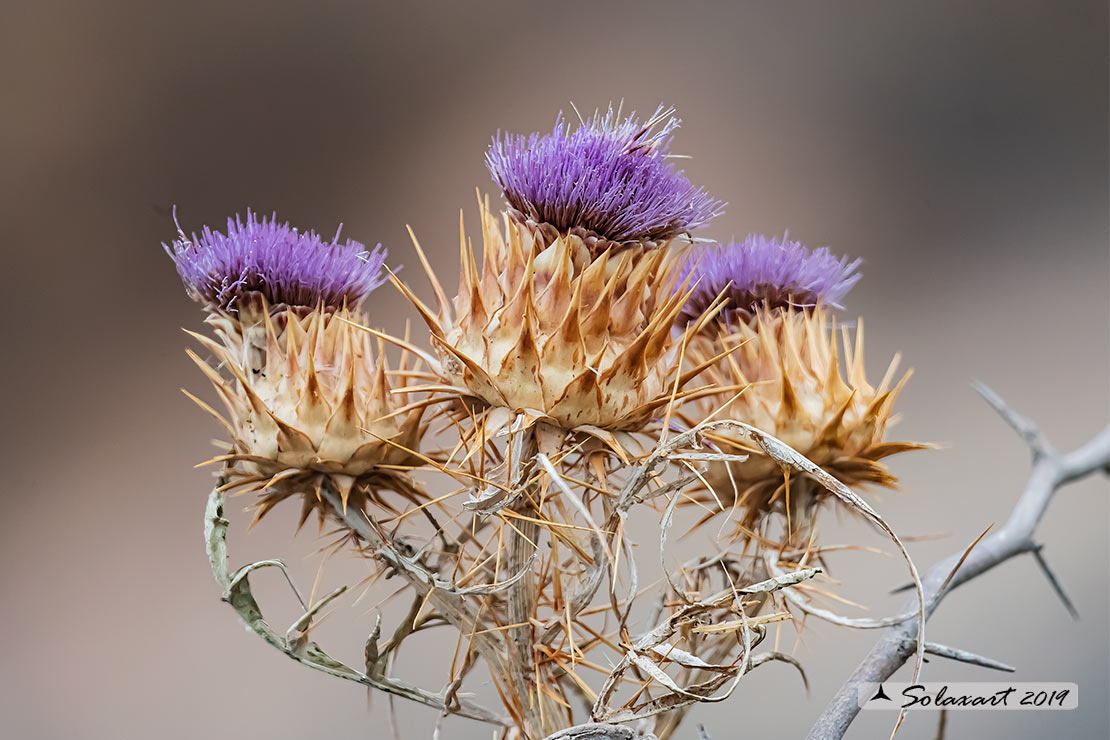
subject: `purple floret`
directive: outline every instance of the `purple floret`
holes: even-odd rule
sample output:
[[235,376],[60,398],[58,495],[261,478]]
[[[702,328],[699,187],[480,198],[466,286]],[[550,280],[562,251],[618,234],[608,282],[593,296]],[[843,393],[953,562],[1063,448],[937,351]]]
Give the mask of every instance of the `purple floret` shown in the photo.
[[331,241],[324,240],[314,231],[301,232],[285,223],[278,224],[275,215],[261,220],[248,209],[245,221],[238,216],[228,219],[226,234],[204,227],[200,235],[187,236],[179,227],[179,238],[164,248],[174,261],[189,294],[193,299],[217,309],[233,311],[244,293],[261,293],[271,305],[283,304],[293,306],[340,308],[344,304],[353,309],[374,289],[384,281],[383,266],[387,252],[379,245],[370,252],[362,244],[349,239],[340,245],[340,230]]
[[862,276],[857,270],[862,261],[835,256],[825,247],[811,250],[798,242],[789,240],[786,235],[779,239],[750,234],[744,241],[723,246],[713,245],[698,248],[682,271],[679,282],[695,288],[678,319],[681,326],[696,318],[723,292],[728,299],[726,312],[750,315],[760,308],[768,309],[790,307],[805,309],[821,304],[839,308],[839,302]]
[[512,209],[528,221],[550,225],[563,234],[575,228],[617,243],[664,241],[704,225],[721,212],[722,203],[711,198],[703,189],[694,187],[680,171],[675,170],[666,156],[671,134],[680,125],[672,110],[661,108],[644,124],[634,117],[623,119],[610,108],[605,117],[595,115],[573,131],[560,112],[551,134],[511,135],[498,133],[486,154],[486,165]]

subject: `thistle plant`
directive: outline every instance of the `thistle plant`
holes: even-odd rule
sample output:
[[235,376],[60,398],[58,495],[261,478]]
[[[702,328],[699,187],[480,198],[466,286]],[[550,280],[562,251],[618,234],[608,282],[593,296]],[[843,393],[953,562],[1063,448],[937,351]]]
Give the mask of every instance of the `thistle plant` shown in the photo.
[[[451,297],[413,236],[432,298],[385,269],[385,250],[318,236],[253,214],[166,244],[190,296],[205,306],[210,334],[191,333],[202,353],[188,352],[214,386],[222,410],[194,397],[230,437],[206,514],[208,554],[223,595],[255,633],[303,665],[452,714],[492,724],[504,739],[671,737],[694,704],[724,700],[761,665],[799,662],[762,642],[810,614],[853,627],[896,626],[907,629],[916,678],[925,651],[924,618],[944,592],[927,593],[902,542],[856,488],[895,485],[887,459],[925,445],[888,439],[894,404],[908,374],[897,376],[897,356],[876,386],[864,372],[862,320],[838,326],[833,312],[859,278],[859,263],[789,241],[758,237],[720,247],[692,234],[721,213],[722,205],[676,170],[667,152],[680,122],[663,106],[644,122],[611,109],[572,126],[561,115],[549,134],[495,136],[485,160],[506,204],[499,214],[480,196],[476,248],[461,216],[458,290]],[[332,549],[360,555],[369,581],[400,577],[411,609],[386,639],[381,615],[370,625],[361,668],[338,661],[309,639],[315,617],[345,591],[343,587],[310,604],[284,635],[270,628],[249,585],[253,571],[282,562],[269,559],[228,571],[224,494],[248,495],[256,521],[288,498],[299,499],[302,526],[312,515],[333,534]],[[824,560],[819,513],[832,507],[852,511],[887,536],[904,558],[918,599],[907,613],[872,624],[841,617],[822,605]],[[430,628],[452,630],[458,643],[436,688],[417,687],[392,674],[404,642]],[[359,307],[388,278],[427,328],[426,341],[383,333]],[[694,525],[715,543],[677,566],[667,541],[678,512],[697,511]],[[662,578],[653,583],[640,576],[648,548],[635,547],[632,517],[657,529]],[[478,706],[468,688],[492,682],[500,707]]]

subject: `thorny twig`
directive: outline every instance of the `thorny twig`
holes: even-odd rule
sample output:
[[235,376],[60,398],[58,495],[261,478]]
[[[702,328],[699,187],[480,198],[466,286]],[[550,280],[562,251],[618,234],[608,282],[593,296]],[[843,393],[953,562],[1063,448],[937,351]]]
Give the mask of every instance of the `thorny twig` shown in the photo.
[[[926,596],[925,618],[929,617],[949,591],[1017,555],[1037,552],[1040,546],[1034,539],[1035,531],[1056,491],[1062,486],[1100,471],[1110,473],[1110,427],[1105,428],[1084,446],[1068,454],[1063,454],[1054,449],[1036,425],[1016,412],[995,393],[984,385],[976,383],[975,388],[1022,438],[1031,450],[1033,464],[1029,478],[1006,523],[982,539],[952,574],[964,552],[956,553],[935,565],[923,579]],[[913,618],[889,629],[872,649],[829,703],[810,731],[808,740],[838,740],[842,738],[859,711],[856,688],[862,683],[880,683],[890,677],[913,653],[913,636],[918,628],[918,620]],[[941,588],[951,573],[951,578],[946,588]]]

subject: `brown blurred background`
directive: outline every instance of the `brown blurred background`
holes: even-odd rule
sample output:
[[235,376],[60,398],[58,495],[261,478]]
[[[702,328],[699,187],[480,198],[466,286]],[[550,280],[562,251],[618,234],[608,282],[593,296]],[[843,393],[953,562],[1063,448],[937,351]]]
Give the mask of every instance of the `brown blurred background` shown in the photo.
[[[368,709],[361,689],[297,666],[249,635],[217,597],[202,547],[200,524],[211,473],[191,466],[210,454],[216,427],[177,390],[206,385],[182,351],[201,318],[159,245],[173,234],[172,204],[188,229],[252,207],[329,233],[340,220],[351,238],[387,244],[410,284],[428,294],[403,227],[411,223],[442,273],[453,273],[459,207],[473,217],[474,186],[491,191],[481,155],[495,130],[544,130],[570,101],[587,110],[616,99],[644,113],[665,100],[686,120],[674,148],[691,156],[686,173],[730,205],[705,236],[780,233],[866,259],[865,278],[846,303],[849,314],[867,316],[870,364],[877,370],[899,349],[917,372],[903,397],[901,437],[941,442],[944,449],[895,461],[905,492],[879,498],[879,506],[903,534],[948,533],[912,548],[922,566],[963,545],[1007,513],[1028,471],[1024,447],[968,387],[973,375],[991,384],[1067,450],[1088,439],[1107,420],[1108,322],[1108,20],[1105,2],[560,3],[105,2],[4,2],[0,22],[0,192],[6,284],[1,594],[0,735],[13,738],[385,737],[389,704],[378,696]],[[960,713],[950,718],[948,737],[1105,738],[1108,732],[1108,508],[1104,480],[1068,488],[1053,505],[1040,535],[1083,619],[1072,622],[1030,559],[1013,561],[952,595],[931,623],[931,638],[1017,664],[1015,680],[1078,681],[1081,707],[1072,713]],[[695,711],[714,737],[800,737],[875,637],[812,623],[795,650],[813,682],[808,696],[786,666],[764,668],[728,702]],[[232,539],[232,560],[284,554],[308,587],[317,566],[312,532],[289,544],[291,513]],[[898,609],[903,600],[883,595],[903,577],[897,561],[855,555],[841,560],[839,575],[876,616]],[[376,598],[369,598],[321,634],[330,650],[356,662]],[[396,332],[411,315],[388,285],[370,297],[372,322]],[[398,704],[403,740],[431,737],[431,710]],[[998,674],[932,660],[930,679],[1003,680]],[[405,674],[439,690],[443,673],[421,668],[447,638],[410,659]],[[851,736],[887,737],[892,715],[866,712]],[[484,726],[450,719],[442,732],[447,740],[490,737]],[[937,716],[918,712],[903,730],[905,738],[933,738]],[[289,597],[273,584],[271,597],[288,608]]]

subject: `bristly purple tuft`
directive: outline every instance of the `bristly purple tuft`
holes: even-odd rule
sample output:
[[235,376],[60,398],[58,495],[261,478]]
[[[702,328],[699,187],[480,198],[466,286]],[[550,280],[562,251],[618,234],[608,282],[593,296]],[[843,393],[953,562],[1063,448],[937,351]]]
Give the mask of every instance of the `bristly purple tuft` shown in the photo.
[[811,308],[819,303],[839,308],[839,302],[862,276],[858,271],[861,261],[835,256],[825,247],[811,250],[785,235],[780,239],[750,234],[744,241],[723,246],[711,245],[697,248],[682,271],[679,282],[694,289],[678,320],[680,327],[698,317],[723,292],[728,301],[725,313],[749,316],[761,308]]
[[673,116],[674,109],[661,107],[643,124],[633,116],[623,120],[612,108],[602,117],[598,113],[573,131],[560,112],[551,134],[514,135],[497,133],[486,155],[486,165],[510,205],[525,221],[550,225],[563,234],[575,228],[605,240],[621,243],[663,241],[704,225],[721,212],[722,203],[711,198],[702,188],[696,188],[668,160],[667,151],[672,133],[681,122]]
[[213,308],[234,312],[240,298],[248,293],[260,293],[272,305],[339,308],[345,304],[352,309],[385,280],[382,268],[387,252],[379,245],[370,252],[360,243],[350,240],[339,244],[341,225],[332,241],[323,240],[315,231],[302,232],[276,220],[276,214],[260,220],[248,209],[245,221],[238,216],[228,219],[226,234],[205,227],[200,235],[187,236],[178,225],[179,238],[164,248],[176,264],[190,297]]

